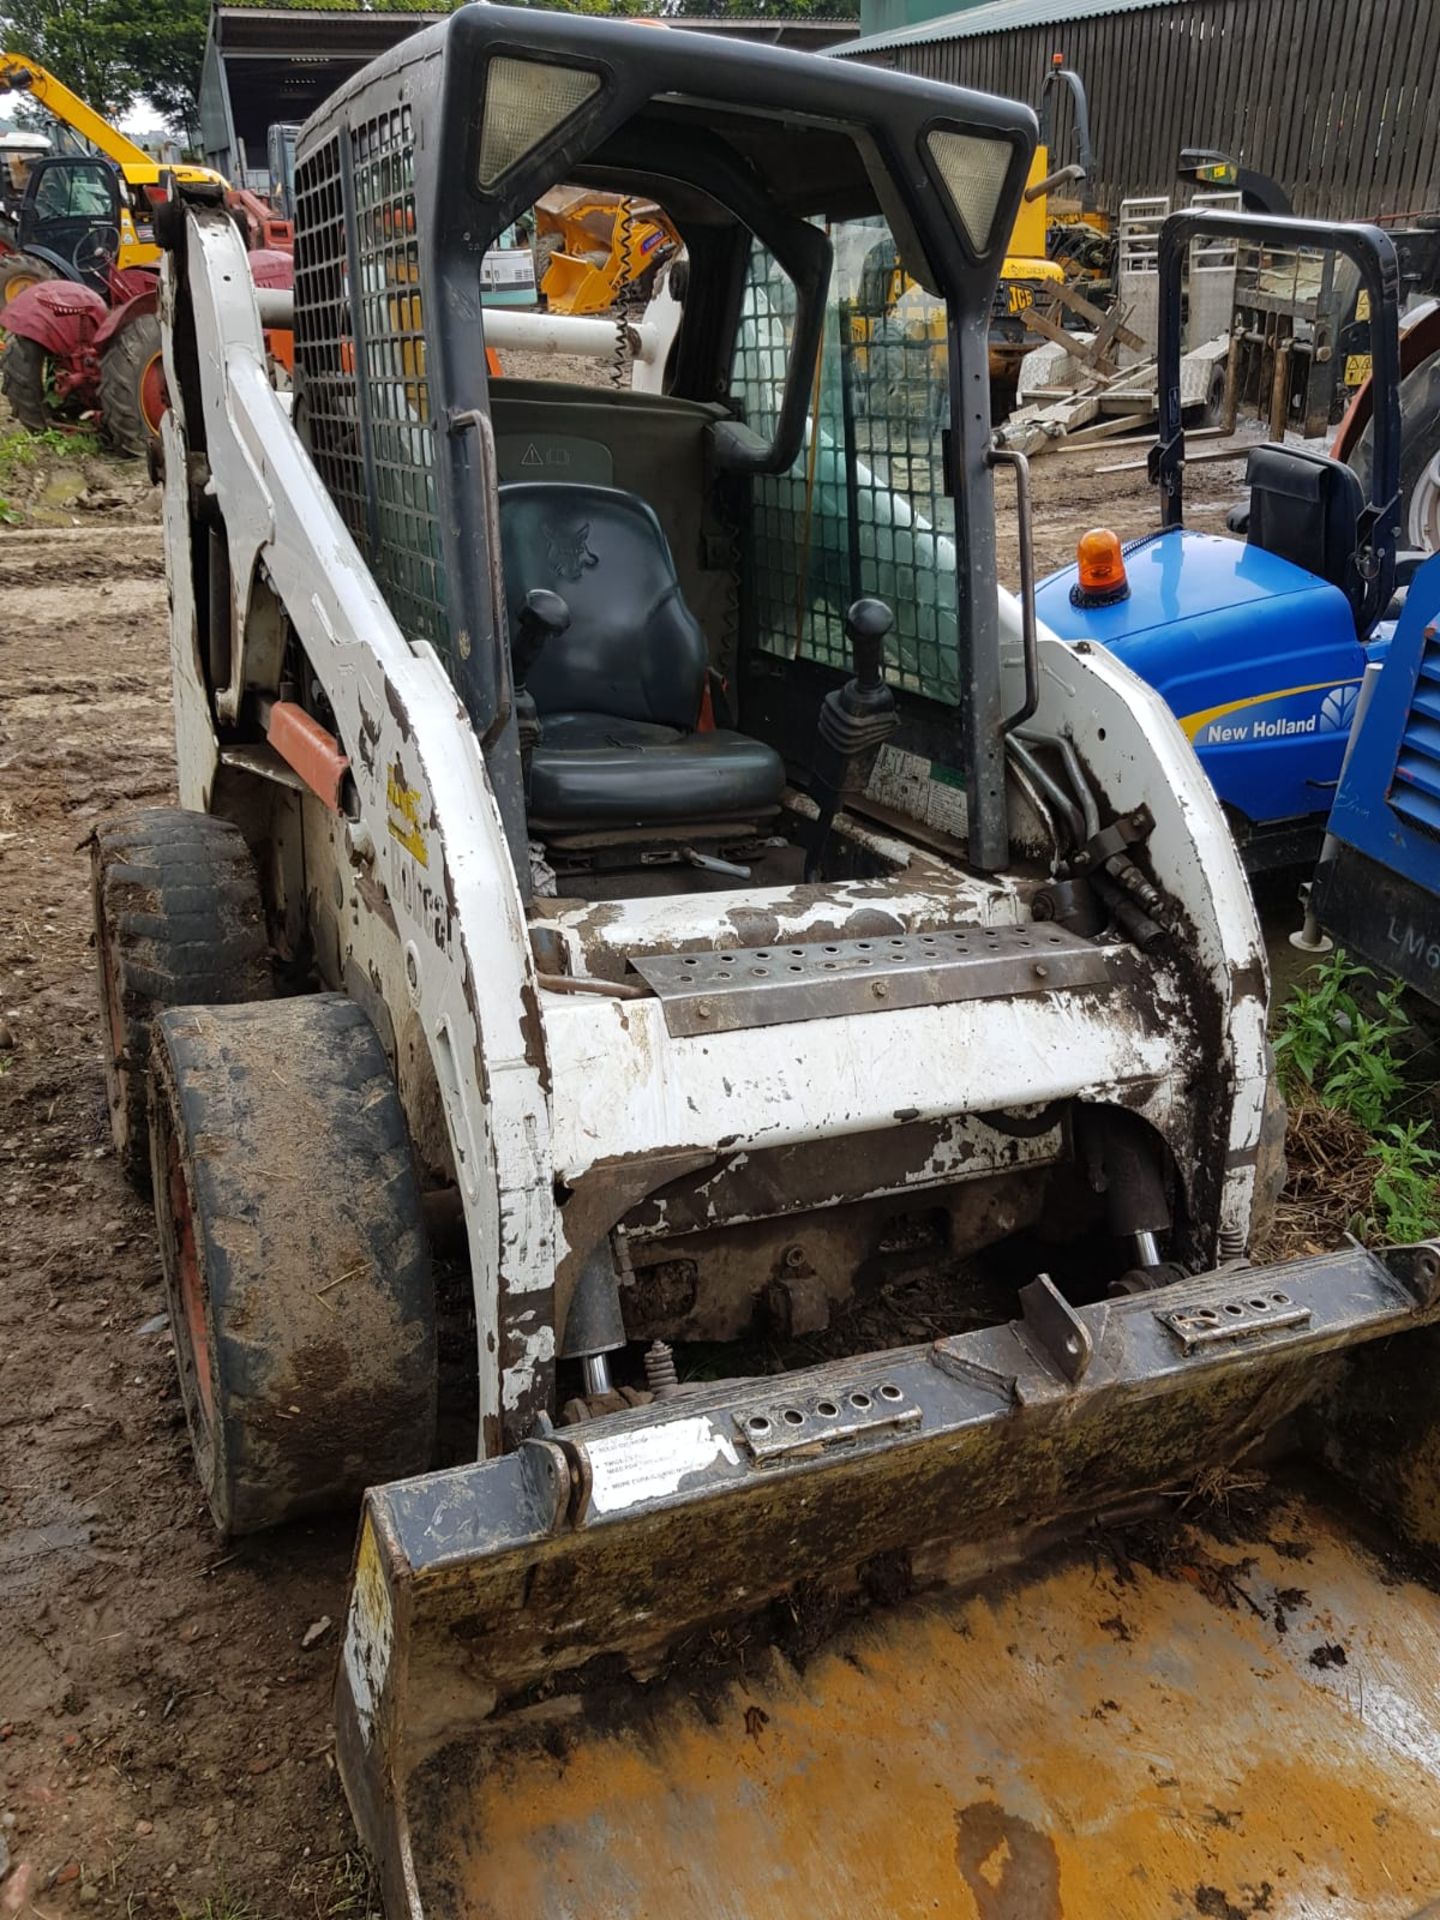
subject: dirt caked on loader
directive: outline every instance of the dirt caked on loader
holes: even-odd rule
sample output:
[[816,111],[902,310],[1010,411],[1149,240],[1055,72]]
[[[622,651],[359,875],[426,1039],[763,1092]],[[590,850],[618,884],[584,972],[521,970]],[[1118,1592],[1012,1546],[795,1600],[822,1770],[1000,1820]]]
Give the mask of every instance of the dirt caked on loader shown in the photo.
[[[181,807],[113,820],[95,840],[97,941],[118,1149],[153,1190],[184,1399],[209,1505],[231,1536],[364,1498],[335,1702],[340,1772],[392,1916],[894,1916],[1411,1915],[1438,1892],[1436,1597],[1366,1539],[1436,1544],[1440,1262],[1430,1246],[1249,1268],[1244,1255],[1278,1169],[1261,936],[1224,816],[1164,701],[1096,644],[1062,645],[996,581],[995,481],[1026,481],[990,447],[986,323],[1037,132],[1028,108],[887,72],[594,17],[463,7],[363,71],[303,131],[297,153],[294,403],[272,389],[241,236],[199,188],[164,212],[165,504]],[[684,311],[660,394],[487,375],[478,268],[492,239],[557,182],[654,200],[685,243]],[[950,395],[940,436],[868,389],[858,290],[877,246],[947,306]],[[808,423],[828,381],[841,384],[841,439]]]

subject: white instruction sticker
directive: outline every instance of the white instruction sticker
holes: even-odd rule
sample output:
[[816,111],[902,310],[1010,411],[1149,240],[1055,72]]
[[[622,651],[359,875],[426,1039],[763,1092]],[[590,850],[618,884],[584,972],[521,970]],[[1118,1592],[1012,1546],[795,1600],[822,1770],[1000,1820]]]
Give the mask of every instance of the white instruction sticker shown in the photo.
[[882,746],[873,766],[866,790],[870,798],[961,840],[968,832],[968,802],[957,771],[943,764],[888,745]]
[[599,1513],[611,1512],[677,1492],[683,1477],[705,1469],[722,1459],[734,1466],[739,1458],[733,1444],[708,1417],[700,1416],[596,1438],[585,1443],[592,1474],[591,1506]]

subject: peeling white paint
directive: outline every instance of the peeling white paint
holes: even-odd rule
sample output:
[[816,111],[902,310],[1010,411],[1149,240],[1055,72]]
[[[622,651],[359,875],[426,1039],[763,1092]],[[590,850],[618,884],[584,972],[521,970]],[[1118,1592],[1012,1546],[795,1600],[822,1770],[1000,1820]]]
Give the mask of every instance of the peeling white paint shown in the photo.
[[[479,1342],[481,1432],[502,1406],[497,1352],[502,1273],[511,1291],[540,1290],[554,1279],[548,1101],[522,1020],[535,980],[522,905],[480,746],[435,653],[403,637],[270,384],[244,245],[227,214],[189,211],[188,282],[206,404],[207,454],[226,529],[242,622],[256,569],[262,564],[334,710],[375,854],[375,873],[394,914],[401,943],[414,943],[419,978],[415,990],[427,1036],[449,1035],[449,1075],[437,1071],[452,1152],[469,1170],[464,1193]],[[201,767],[215,731],[202,691],[183,686],[176,666],[178,756],[182,767]],[[167,461],[167,490],[180,489],[177,508],[166,513],[175,571],[190,533],[184,467],[176,444]],[[222,710],[234,705],[245,684],[248,636],[243,628]],[[403,840],[391,831],[390,775],[399,766],[406,796]],[[175,256],[165,256],[163,297],[173,307]],[[506,1383],[512,1405],[534,1381],[528,1372]],[[176,615],[171,658],[183,664],[185,650]]]

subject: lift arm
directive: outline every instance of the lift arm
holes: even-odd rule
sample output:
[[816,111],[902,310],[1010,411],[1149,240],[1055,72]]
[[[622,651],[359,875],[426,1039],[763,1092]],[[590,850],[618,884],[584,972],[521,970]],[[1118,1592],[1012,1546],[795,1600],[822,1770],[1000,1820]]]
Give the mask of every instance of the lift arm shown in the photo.
[[[62,123],[70,127],[102,154],[121,167],[130,185],[158,185],[160,170],[154,158],[120,131],[38,63],[21,55],[0,51],[0,94],[19,93],[30,96]],[[179,179],[187,183],[208,180],[221,180],[221,176],[206,167],[182,166],[173,169]]]
[[155,166],[153,158],[111,124],[39,64],[23,56],[0,51],[0,94],[15,92],[29,95],[58,119],[75,130],[105,156],[122,165]]

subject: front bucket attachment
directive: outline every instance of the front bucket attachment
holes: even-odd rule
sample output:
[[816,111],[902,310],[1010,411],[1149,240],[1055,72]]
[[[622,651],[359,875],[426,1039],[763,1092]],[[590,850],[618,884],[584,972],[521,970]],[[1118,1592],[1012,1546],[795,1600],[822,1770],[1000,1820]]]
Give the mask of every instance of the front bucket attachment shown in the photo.
[[[620,1920],[823,1920],[850,1912],[1005,1920],[1147,1920],[1167,1915],[1416,1916],[1440,1894],[1440,1826],[1432,1812],[1440,1730],[1434,1662],[1440,1599],[1374,1559],[1339,1506],[1226,1464],[1303,1435],[1316,1459],[1343,1433],[1367,1459],[1365,1368],[1414,1347],[1417,1382],[1434,1374],[1434,1335],[1364,1349],[1434,1322],[1440,1261],[1425,1247],[1225,1275],[1075,1312],[1038,1281],[1017,1324],[740,1387],[716,1388],[529,1444],[510,1458],[391,1486],[368,1495],[336,1698],[340,1767],[363,1836],[379,1863],[391,1920]],[[1204,1525],[1177,1499],[1156,1522],[1154,1496],[1200,1475],[1212,1501]],[[1417,1412],[1433,1459],[1435,1415]]]
[[557,253],[552,257],[540,289],[545,298],[548,310],[553,313],[581,316],[603,312],[611,306],[615,298],[615,289],[604,273],[587,257]]

